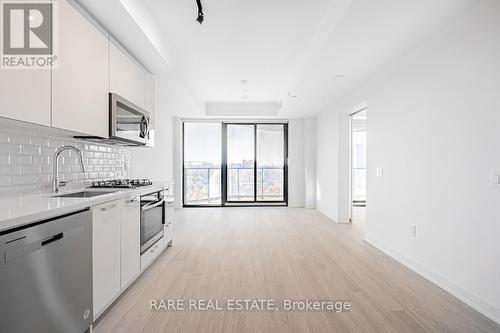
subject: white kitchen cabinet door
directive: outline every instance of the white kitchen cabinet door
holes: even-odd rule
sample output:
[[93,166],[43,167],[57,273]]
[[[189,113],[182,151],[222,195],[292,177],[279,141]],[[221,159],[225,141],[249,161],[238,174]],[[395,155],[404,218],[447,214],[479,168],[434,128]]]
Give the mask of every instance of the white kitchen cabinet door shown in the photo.
[[94,206],[92,211],[93,220],[93,306],[94,320],[110,305],[121,291],[120,268],[120,255],[121,245],[120,241],[121,221],[121,212],[123,205],[123,200],[117,200]]
[[109,44],[110,83],[110,91],[119,95],[129,101],[135,104],[141,108],[146,110],[146,71],[136,63],[116,45],[112,40]]
[[140,272],[140,202],[138,197],[125,200],[122,212],[121,227],[121,288],[125,289]]
[[24,69],[12,70],[2,69],[0,72],[0,117],[4,117],[17,120],[48,126],[50,125],[50,91],[51,87],[50,78],[50,69]]
[[109,137],[109,89],[108,36],[99,30],[83,15],[66,0],[61,0],[59,4],[59,49],[58,66],[53,69],[53,85],[52,126],[85,134],[102,137]]
[[175,211],[173,202],[165,205],[165,224],[164,231],[165,245],[169,245],[170,242],[174,240],[175,234],[175,227],[176,227],[174,219],[174,211]]

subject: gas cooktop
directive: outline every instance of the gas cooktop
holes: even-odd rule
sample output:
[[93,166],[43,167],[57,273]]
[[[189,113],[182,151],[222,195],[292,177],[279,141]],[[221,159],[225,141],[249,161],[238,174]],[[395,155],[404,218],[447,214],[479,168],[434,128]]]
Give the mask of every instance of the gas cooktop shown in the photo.
[[91,187],[94,188],[132,188],[144,186],[152,185],[152,181],[148,179],[112,179],[114,180],[109,180],[93,181]]

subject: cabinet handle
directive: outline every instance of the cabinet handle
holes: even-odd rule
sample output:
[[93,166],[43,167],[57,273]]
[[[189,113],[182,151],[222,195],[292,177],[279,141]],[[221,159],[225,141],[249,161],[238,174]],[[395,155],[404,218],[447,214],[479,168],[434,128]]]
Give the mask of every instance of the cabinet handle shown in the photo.
[[110,210],[116,207],[116,204],[114,204],[107,207],[104,207],[99,210],[104,211]]
[[158,247],[158,245],[155,245],[150,251],[150,253],[154,253]]

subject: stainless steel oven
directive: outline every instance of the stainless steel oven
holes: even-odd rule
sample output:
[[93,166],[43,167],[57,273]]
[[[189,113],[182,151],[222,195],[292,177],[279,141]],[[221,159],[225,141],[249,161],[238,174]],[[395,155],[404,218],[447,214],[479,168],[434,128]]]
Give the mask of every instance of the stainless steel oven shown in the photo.
[[164,236],[165,210],[164,191],[160,190],[146,195],[141,195],[141,216],[140,227],[141,255],[144,253],[159,240]]
[[150,116],[148,112],[127,100],[116,94],[110,92],[109,96],[110,108],[110,140],[121,141],[127,144],[136,145],[147,145],[150,140]]

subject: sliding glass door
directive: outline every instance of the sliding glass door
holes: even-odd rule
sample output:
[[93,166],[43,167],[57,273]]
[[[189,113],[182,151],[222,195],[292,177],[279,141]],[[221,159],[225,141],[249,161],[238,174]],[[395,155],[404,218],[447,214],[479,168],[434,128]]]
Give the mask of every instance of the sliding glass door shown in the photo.
[[285,201],[285,154],[285,126],[281,124],[257,124],[257,136],[256,140],[257,148],[257,201],[275,201],[280,202]]
[[286,161],[287,151],[287,124],[248,124],[224,124],[226,136],[226,160],[222,162],[226,167],[226,176],[227,189],[226,196],[224,201],[229,204],[237,204],[286,203],[287,183],[287,165]]
[[255,201],[255,124],[228,124],[227,127],[227,201],[232,202],[251,202]]
[[183,126],[183,158],[183,192],[184,206],[267,205],[286,205],[288,189],[287,175],[288,135],[288,125],[281,123],[264,124],[260,123],[192,123],[185,122]]

